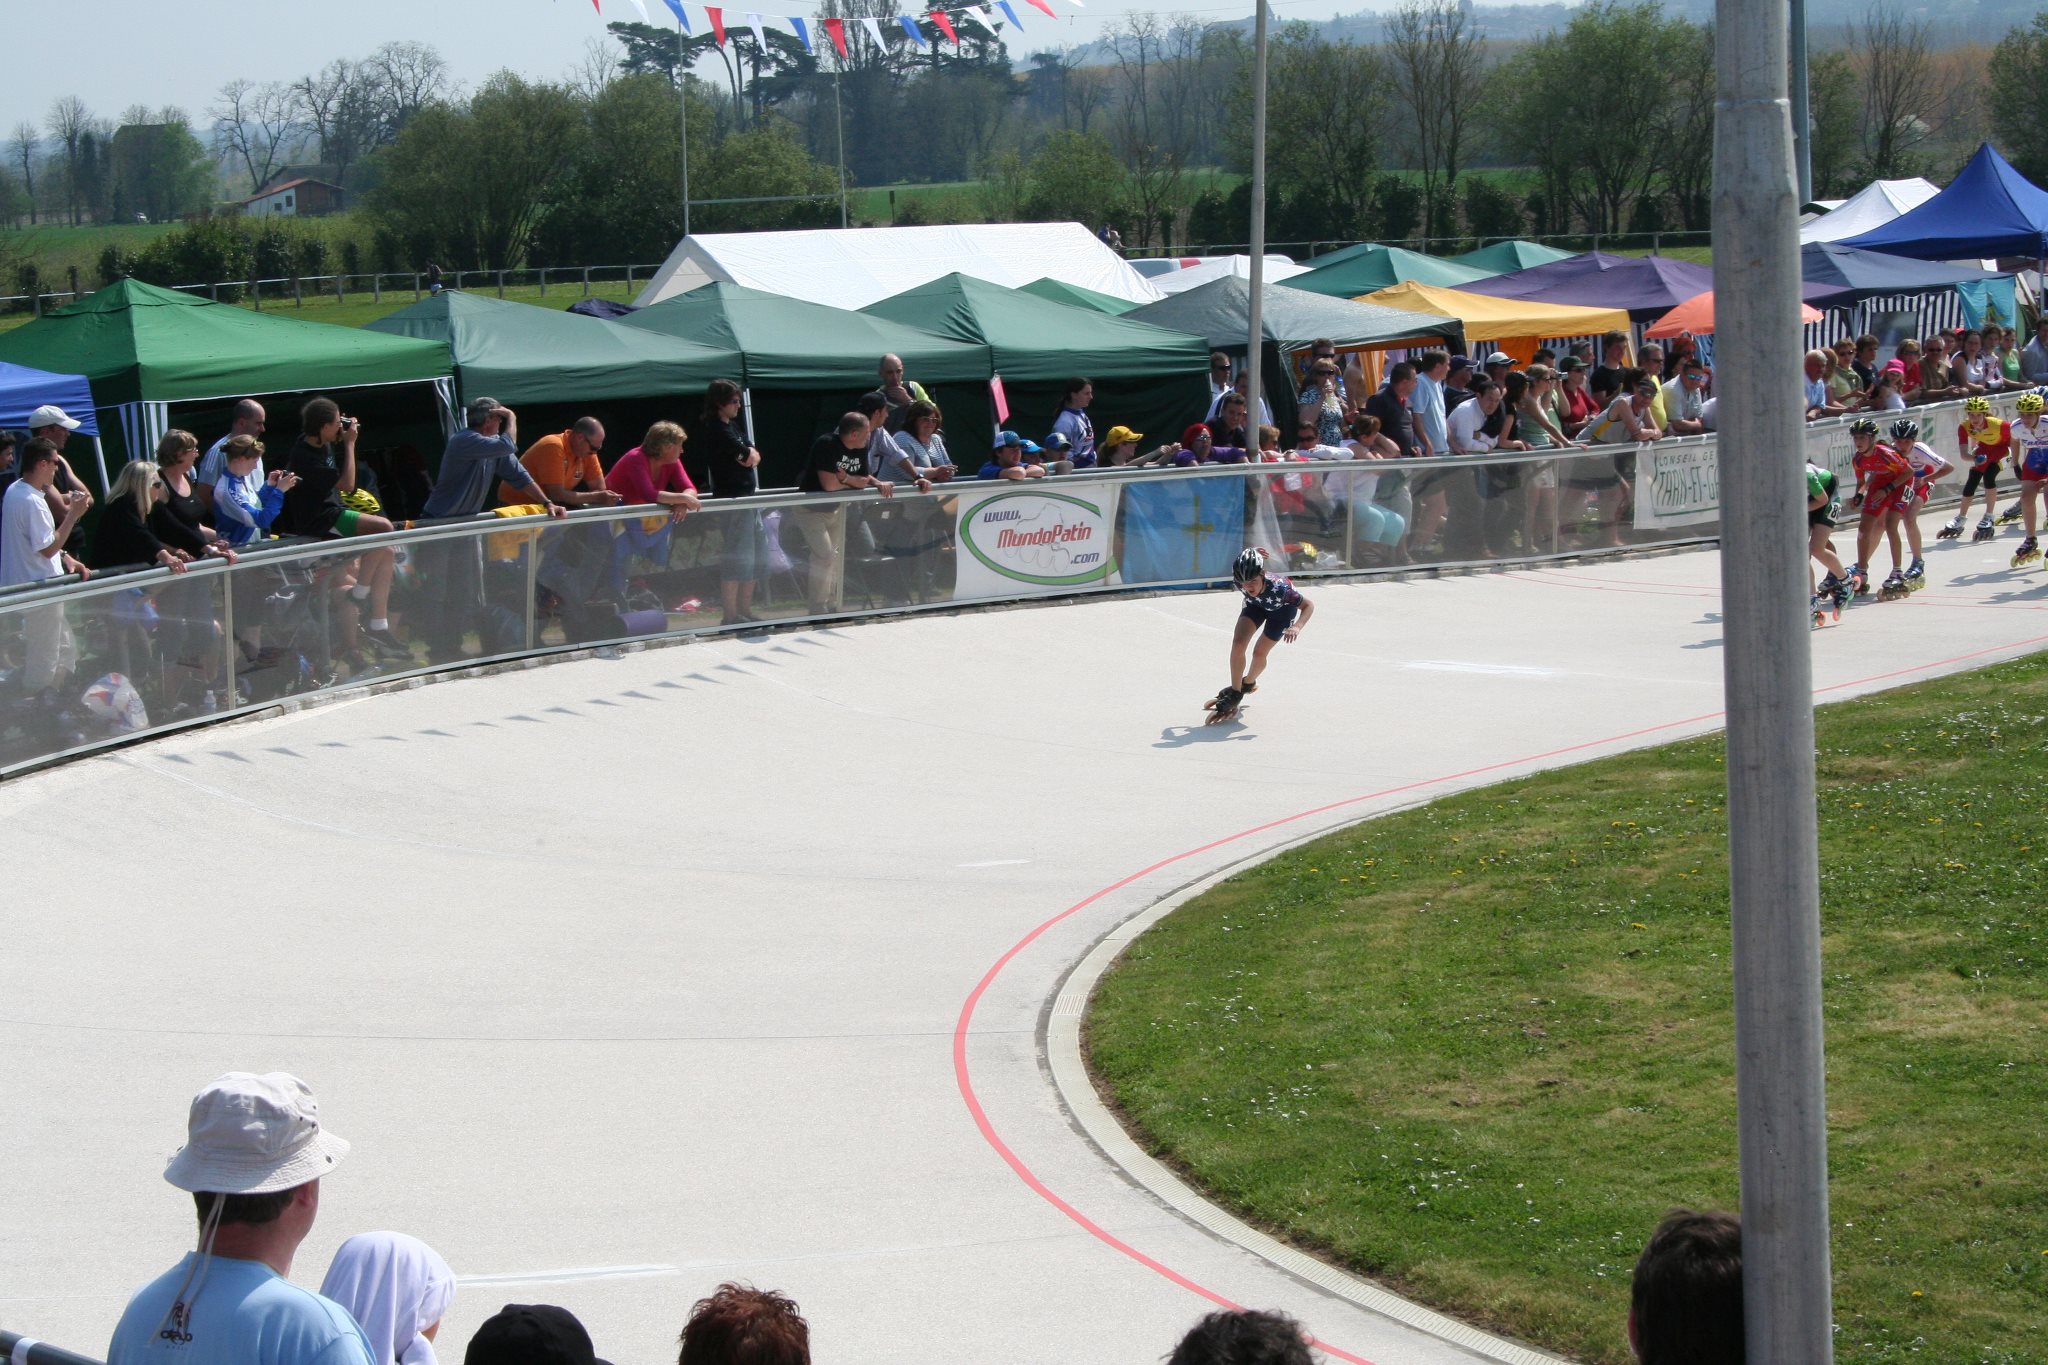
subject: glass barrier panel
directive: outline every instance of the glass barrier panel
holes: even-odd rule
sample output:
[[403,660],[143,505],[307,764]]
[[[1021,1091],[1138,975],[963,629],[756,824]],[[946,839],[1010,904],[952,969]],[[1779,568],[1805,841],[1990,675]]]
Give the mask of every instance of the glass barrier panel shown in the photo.
[[234,680],[226,646],[226,575],[218,573],[156,574],[98,578],[62,598],[28,605],[0,601],[0,768],[11,768],[230,710],[234,704]]

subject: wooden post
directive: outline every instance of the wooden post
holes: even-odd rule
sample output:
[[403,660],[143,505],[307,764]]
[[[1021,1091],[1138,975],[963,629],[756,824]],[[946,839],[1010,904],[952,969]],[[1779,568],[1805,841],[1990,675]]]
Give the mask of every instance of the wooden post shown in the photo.
[[302,279],[295,273],[291,280],[295,307],[303,309],[303,296]]

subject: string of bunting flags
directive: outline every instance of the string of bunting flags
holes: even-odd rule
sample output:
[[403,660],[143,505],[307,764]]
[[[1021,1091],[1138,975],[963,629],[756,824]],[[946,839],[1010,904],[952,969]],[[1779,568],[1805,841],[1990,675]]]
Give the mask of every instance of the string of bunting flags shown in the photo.
[[[927,48],[937,41],[928,37],[915,16],[904,14],[882,18],[802,17],[745,12],[744,22],[759,45],[766,46],[764,23],[771,20],[787,26],[808,53],[816,53],[813,30],[822,30],[842,59],[849,57],[847,23],[861,24],[877,47],[885,46],[884,26],[899,28],[910,41]],[[992,3],[934,9],[923,15],[944,39],[958,47],[962,25],[980,26],[991,38],[998,37],[997,10],[1012,27],[1022,32],[1024,25],[1012,0],[996,0]],[[723,47],[727,39],[727,10],[722,7],[683,4],[678,0],[663,0],[685,33],[696,34],[690,11],[698,10],[718,46]],[[1053,20],[1060,18],[1049,0],[1022,0]],[[646,23],[652,20],[645,0],[627,0]],[[592,0],[593,8],[602,17],[602,0]],[[1078,8],[1085,8],[1084,0],[1066,0]]]

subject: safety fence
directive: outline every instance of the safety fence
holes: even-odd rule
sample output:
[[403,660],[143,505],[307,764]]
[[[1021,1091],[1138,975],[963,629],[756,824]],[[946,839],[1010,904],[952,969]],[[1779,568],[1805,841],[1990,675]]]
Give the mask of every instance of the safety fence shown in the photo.
[[[1421,461],[1338,461],[1117,470],[1030,480],[939,484],[930,493],[780,494],[706,505],[678,520],[637,507],[579,511],[562,520],[489,516],[340,541],[285,543],[220,560],[0,592],[0,777],[128,741],[348,689],[518,658],[681,637],[1063,596],[1195,587],[1226,581],[1235,555],[1249,544],[1267,549],[1283,572],[1307,578],[1402,570],[1404,539],[1424,567],[1493,567],[1712,541],[1718,533],[1718,445],[1711,435],[1652,444]],[[1807,458],[1849,474],[1846,421],[1808,428]],[[1916,411],[1933,432],[1955,418],[1958,404]],[[391,619],[389,635],[367,631],[375,615]]]

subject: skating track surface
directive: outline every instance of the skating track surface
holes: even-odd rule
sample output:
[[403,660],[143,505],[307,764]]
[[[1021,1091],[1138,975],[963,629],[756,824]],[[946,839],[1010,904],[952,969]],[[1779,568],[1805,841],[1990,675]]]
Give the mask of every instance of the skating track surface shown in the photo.
[[[1222,684],[1235,603],[1222,591],[1022,609],[698,643],[463,679],[178,736],[0,785],[0,825],[9,831],[0,1032],[7,1081],[0,1326],[99,1354],[128,1293],[190,1246],[190,1201],[160,1180],[194,1089],[221,1071],[287,1069],[306,1078],[354,1154],[330,1176],[293,1278],[314,1286],[343,1236],[386,1227],[425,1237],[464,1278],[441,1341],[453,1361],[479,1322],[507,1301],[566,1304],[618,1365],[669,1361],[689,1304],[726,1278],[785,1289],[812,1321],[816,1359],[836,1365],[1118,1365],[1157,1360],[1213,1299],[1295,1312],[1337,1359],[1393,1364],[1490,1358],[1328,1292],[1202,1227],[1135,1182],[1083,1133],[1047,1068],[1042,1034],[1065,976],[1101,937],[1180,886],[1316,832],[1451,791],[1716,728],[1722,703],[1717,557],[1695,554],[1466,577],[1308,587],[1320,607],[1301,644],[1281,648],[1241,727],[1197,728],[1200,701]],[[2006,571],[2012,539],[1933,549],[1933,587],[1904,604],[1863,604],[1813,640],[1817,689],[1829,701],[2015,656],[2048,644],[2048,575]]]

